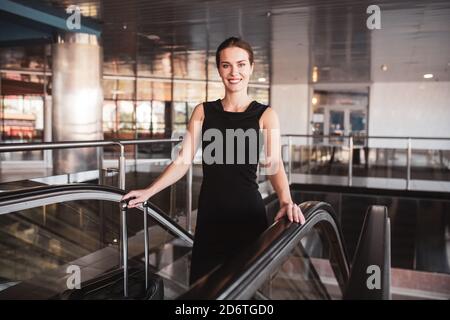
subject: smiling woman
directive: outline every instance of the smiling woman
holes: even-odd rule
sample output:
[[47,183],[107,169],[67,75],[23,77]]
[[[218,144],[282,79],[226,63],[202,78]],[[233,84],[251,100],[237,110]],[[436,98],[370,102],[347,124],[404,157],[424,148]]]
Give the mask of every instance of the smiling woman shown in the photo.
[[[304,223],[304,218],[300,208],[293,204],[286,175],[281,159],[281,149],[279,143],[272,143],[279,140],[279,124],[277,114],[268,106],[253,100],[248,96],[248,84],[254,69],[253,52],[250,45],[241,39],[232,37],[224,41],[218,48],[216,54],[216,62],[219,74],[225,87],[225,98],[214,101],[205,102],[196,106],[189,122],[187,132],[177,157],[164,171],[160,177],[146,189],[131,191],[122,199],[136,198],[128,202],[130,207],[135,207],[163,189],[177,181],[186,173],[201,142],[203,154],[210,154],[210,159],[220,159],[220,161],[210,161],[202,157],[203,179],[199,197],[195,235],[191,264],[190,283],[194,283],[215,268],[255,241],[272,222],[267,220],[265,207],[256,180],[257,165],[265,165],[270,162],[271,171],[267,173],[270,181],[278,195],[281,207],[276,216],[276,220],[286,215],[291,222]],[[264,141],[265,164],[259,158],[259,151],[262,146],[261,140]]]

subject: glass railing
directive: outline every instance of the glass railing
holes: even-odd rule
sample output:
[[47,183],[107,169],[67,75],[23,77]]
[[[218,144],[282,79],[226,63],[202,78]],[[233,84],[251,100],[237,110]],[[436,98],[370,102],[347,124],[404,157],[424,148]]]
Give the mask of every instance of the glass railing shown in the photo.
[[[58,298],[61,293],[70,289],[68,279],[74,269],[78,269],[82,283],[93,279],[122,266],[121,253],[121,230],[119,202],[124,193],[121,189],[76,184],[72,185],[43,187],[0,193],[0,248],[0,299],[41,299]],[[193,239],[191,235],[155,207],[150,207],[148,214],[148,229],[149,233],[148,256],[150,272],[164,279],[165,299],[174,299],[188,289],[188,274]],[[128,252],[130,266],[143,266],[144,249],[142,215],[142,208],[129,210],[126,227],[129,248]]]
[[450,191],[450,138],[397,137],[333,136],[301,135],[283,135],[283,153],[286,169],[291,182],[294,174],[295,182],[385,188],[390,189]]
[[[121,211],[121,222],[119,222],[119,202],[125,191],[116,188],[74,184],[70,185],[32,188],[0,194],[0,231],[4,234],[0,242],[2,249],[0,256],[0,299],[56,299],[64,297],[72,290],[69,279],[73,270],[78,268],[81,276],[81,287],[103,278],[115,270],[126,273],[127,268],[141,268],[147,266],[151,275],[163,281],[165,299],[343,299],[350,276],[350,268],[339,224],[332,208],[327,203],[307,202],[300,204],[307,221],[302,225],[292,223],[285,219],[279,220],[263,233],[257,241],[244,248],[231,260],[227,261],[189,287],[189,274],[193,237],[156,207],[150,204],[145,215],[149,219],[142,224],[142,208]],[[377,235],[372,233],[377,247]],[[123,288],[128,288],[126,281]],[[148,237],[149,242],[142,241]]]

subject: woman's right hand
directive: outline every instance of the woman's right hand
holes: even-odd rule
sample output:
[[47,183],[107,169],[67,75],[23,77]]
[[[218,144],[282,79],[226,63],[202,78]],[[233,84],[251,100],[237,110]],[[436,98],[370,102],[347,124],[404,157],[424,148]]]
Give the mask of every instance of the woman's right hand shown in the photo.
[[133,190],[128,193],[122,197],[122,201],[127,199],[134,198],[128,202],[128,208],[134,208],[138,206],[150,198],[151,194],[150,196],[148,189],[139,189],[137,190]]

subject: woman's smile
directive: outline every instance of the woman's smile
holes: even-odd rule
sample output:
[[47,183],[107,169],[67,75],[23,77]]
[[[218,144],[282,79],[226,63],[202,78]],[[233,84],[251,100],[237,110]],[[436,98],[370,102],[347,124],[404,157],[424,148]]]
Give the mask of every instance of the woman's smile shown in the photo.
[[231,79],[228,79],[229,83],[234,84],[240,83],[239,82],[243,79],[239,78],[235,78]]

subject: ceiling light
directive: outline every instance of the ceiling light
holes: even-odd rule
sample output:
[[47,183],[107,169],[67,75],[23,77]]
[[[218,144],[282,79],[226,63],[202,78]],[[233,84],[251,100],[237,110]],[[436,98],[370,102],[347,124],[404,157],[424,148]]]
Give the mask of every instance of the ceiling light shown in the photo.
[[387,71],[388,70],[388,66],[386,64],[382,64],[380,68],[381,68],[382,71]]
[[266,78],[262,77],[260,78],[258,78],[258,82],[265,82],[266,80]]
[[148,38],[146,39],[157,41],[161,40],[160,39],[160,37],[159,36],[154,34],[151,34],[146,36]]
[[426,74],[425,74],[422,76],[426,79],[430,79],[434,77],[434,75],[430,73]]
[[316,66],[313,67],[312,76],[312,82],[317,82],[318,80],[318,67]]
[[312,104],[315,105],[317,104],[318,100],[316,97],[313,97],[312,100]]
[[124,23],[122,27],[125,31],[127,29],[127,25],[125,24]]

